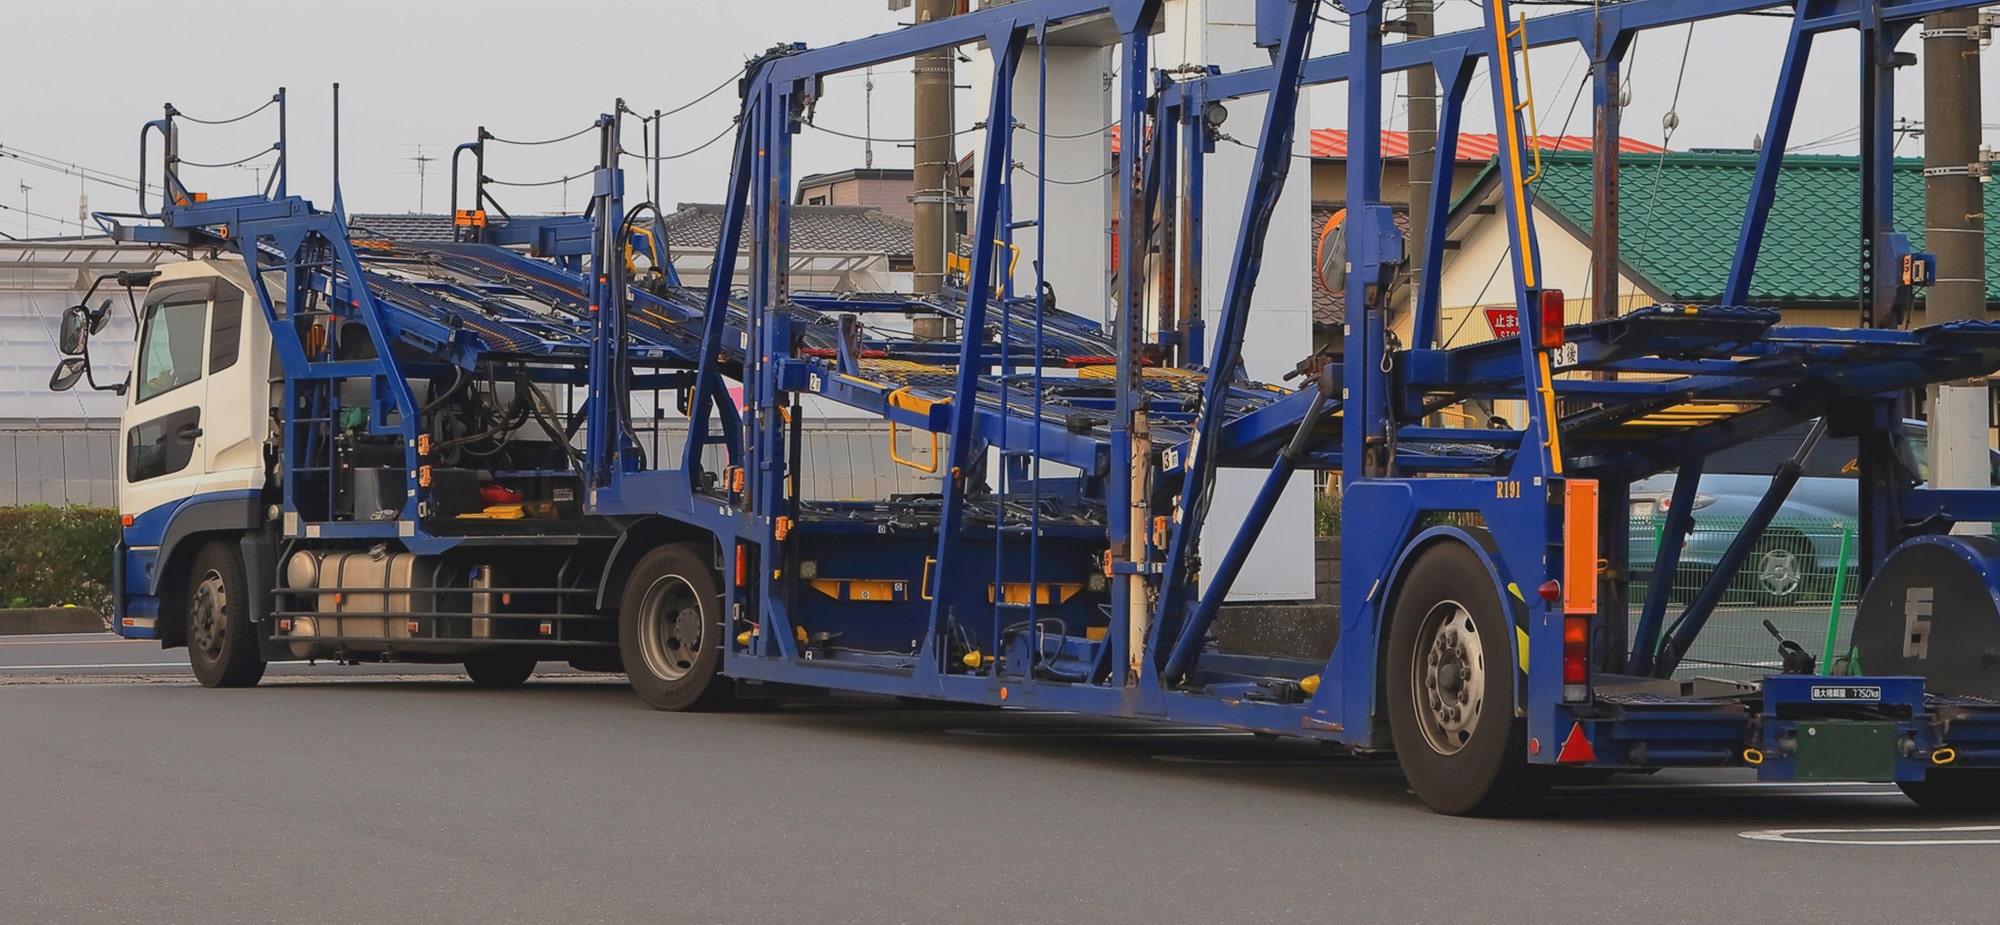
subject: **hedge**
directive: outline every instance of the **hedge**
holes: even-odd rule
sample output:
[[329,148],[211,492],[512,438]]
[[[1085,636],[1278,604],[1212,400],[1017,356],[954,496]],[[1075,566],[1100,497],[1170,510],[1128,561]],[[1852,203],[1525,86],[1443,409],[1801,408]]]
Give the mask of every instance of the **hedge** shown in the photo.
[[21,507],[0,507],[0,607],[88,606],[110,613],[111,554],[119,532],[118,513],[112,509],[83,507],[60,508],[36,505]]

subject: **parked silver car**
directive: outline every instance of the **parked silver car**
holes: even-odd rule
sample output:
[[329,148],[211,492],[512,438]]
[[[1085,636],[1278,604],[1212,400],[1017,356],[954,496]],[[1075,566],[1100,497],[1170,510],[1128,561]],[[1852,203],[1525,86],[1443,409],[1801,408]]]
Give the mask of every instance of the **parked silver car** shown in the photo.
[[[1858,515],[1857,442],[1856,438],[1824,437],[1804,461],[1803,474],[1731,586],[1731,594],[1739,599],[1773,606],[1825,600],[1842,557],[1843,536],[1856,528]],[[1694,531],[1685,541],[1674,583],[1674,598],[1686,601],[1698,591],[1770,485],[1772,475],[1802,445],[1807,427],[1803,425],[1731,447],[1708,458],[1694,501]],[[1632,556],[1635,566],[1652,561],[1660,527],[1671,503],[1675,474],[1669,471],[1632,484]],[[1928,479],[1927,429],[1922,421],[1907,421],[1897,450],[1920,479]],[[2000,485],[2000,453],[1994,454],[1994,477]],[[1855,555],[1851,544],[1846,559],[1851,566]]]

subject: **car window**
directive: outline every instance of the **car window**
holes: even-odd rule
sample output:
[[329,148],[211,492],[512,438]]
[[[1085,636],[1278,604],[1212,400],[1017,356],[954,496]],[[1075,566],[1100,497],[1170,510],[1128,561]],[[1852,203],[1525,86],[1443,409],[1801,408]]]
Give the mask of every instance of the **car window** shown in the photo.
[[205,355],[207,286],[196,288],[179,287],[150,295],[144,311],[144,328],[137,373],[137,402],[143,402],[200,379]]
[[[1795,428],[1737,445],[1711,455],[1704,466],[1704,472],[1718,474],[1771,475],[1798,450],[1805,437],[1805,428]],[[1825,437],[1808,456],[1803,467],[1804,477],[1827,478],[1856,478],[1857,439]]]

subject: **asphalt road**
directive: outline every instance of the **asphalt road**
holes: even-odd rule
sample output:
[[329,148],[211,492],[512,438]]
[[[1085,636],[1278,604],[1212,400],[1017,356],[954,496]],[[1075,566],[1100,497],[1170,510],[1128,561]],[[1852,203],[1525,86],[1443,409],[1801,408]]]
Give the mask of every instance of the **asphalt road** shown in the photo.
[[[1558,793],[1540,818],[1504,822],[1433,816],[1408,794],[1393,763],[1224,732],[1011,712],[912,711],[875,703],[824,704],[721,714],[648,712],[615,681],[578,675],[539,679],[518,692],[480,692],[459,678],[284,676],[253,690],[208,691],[163,668],[148,681],[88,676],[99,669],[22,669],[24,645],[1,648],[0,728],[0,917],[7,922],[1204,922],[1727,922],[1758,920],[1993,922],[2000,899],[1990,882],[2000,851],[2000,826],[1923,817],[1890,788],[1868,785],[1759,787],[1738,773],[1674,773]],[[148,644],[103,643],[99,663],[171,661]]]

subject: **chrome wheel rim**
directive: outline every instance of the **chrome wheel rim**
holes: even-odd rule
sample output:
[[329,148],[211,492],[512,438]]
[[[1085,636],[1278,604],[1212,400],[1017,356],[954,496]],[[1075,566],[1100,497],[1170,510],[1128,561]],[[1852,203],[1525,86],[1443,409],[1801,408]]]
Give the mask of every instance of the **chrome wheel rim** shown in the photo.
[[202,654],[205,659],[212,660],[220,657],[227,636],[227,594],[226,585],[218,571],[211,569],[203,575],[196,585],[188,616],[188,643],[190,648]]
[[698,594],[689,582],[677,575],[668,575],[654,581],[647,589],[640,612],[639,639],[642,658],[649,672],[661,680],[676,681],[688,675],[700,657],[705,643],[705,627]]
[[1483,647],[1470,612],[1458,602],[1446,600],[1433,607],[1419,627],[1412,674],[1419,682],[1413,686],[1415,713],[1426,742],[1438,755],[1456,754],[1467,745],[1478,726],[1483,707],[1485,676]]
[[1758,582],[1765,592],[1775,597],[1789,597],[1798,591],[1803,581],[1800,571],[1799,557],[1794,551],[1784,548],[1778,548],[1765,551],[1759,561]]

